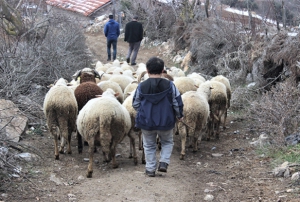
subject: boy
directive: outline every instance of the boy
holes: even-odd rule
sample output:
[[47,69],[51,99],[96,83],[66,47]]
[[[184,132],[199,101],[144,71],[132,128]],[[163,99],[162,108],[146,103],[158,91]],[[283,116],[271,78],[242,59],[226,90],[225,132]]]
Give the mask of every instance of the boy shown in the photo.
[[149,78],[143,82],[139,84],[135,92],[132,105],[137,112],[135,127],[142,129],[143,139],[143,144],[146,162],[146,175],[154,178],[157,164],[156,157],[156,139],[158,135],[161,142],[161,148],[158,171],[163,172],[167,172],[174,143],[173,142],[173,130],[175,126],[176,118],[181,121],[183,117],[183,105],[180,93],[173,83],[165,78],[161,78],[161,75],[164,69],[164,61],[156,57],[152,57],[147,61],[146,66]]

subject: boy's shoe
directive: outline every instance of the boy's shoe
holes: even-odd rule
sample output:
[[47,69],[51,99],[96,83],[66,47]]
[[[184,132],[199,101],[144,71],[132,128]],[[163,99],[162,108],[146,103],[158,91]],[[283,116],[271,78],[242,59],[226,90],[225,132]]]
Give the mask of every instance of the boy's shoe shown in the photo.
[[158,167],[158,171],[163,172],[167,172],[167,170],[168,164],[164,162],[160,162]]
[[129,65],[130,61],[130,58],[126,58],[126,61]]
[[131,63],[132,66],[136,65],[136,63]]
[[150,177],[155,177],[155,171],[151,171],[153,172],[146,170],[145,173],[147,175]]

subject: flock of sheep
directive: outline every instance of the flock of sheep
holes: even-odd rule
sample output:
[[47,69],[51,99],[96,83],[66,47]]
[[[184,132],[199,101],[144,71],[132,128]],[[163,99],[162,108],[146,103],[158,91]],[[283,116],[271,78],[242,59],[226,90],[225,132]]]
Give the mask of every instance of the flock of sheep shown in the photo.
[[[65,79],[61,78],[54,83],[48,92],[45,97],[43,109],[47,120],[47,127],[54,138],[55,154],[55,159],[59,159],[59,153],[65,153],[64,147],[67,143],[66,153],[70,154],[72,153],[70,144],[72,133],[77,133],[78,147],[78,152],[82,154],[83,146],[83,140],[89,144],[89,161],[87,173],[87,177],[92,177],[93,169],[93,161],[94,151],[96,150],[95,141],[100,142],[101,147],[105,161],[109,162],[112,161],[112,167],[117,169],[118,165],[116,161],[116,147],[127,135],[130,139],[130,155],[136,165],[138,161],[135,143],[135,137],[139,137],[139,149],[142,150],[142,146],[141,133],[140,129],[134,127],[136,112],[132,106],[132,101],[135,89],[137,88],[138,84],[148,78],[145,64],[140,63],[136,69],[125,62],[120,63],[117,59],[115,62],[103,64],[98,60],[94,69],[86,68],[77,71],[73,76],[73,80],[69,82]],[[172,81],[181,93],[184,106],[183,110],[184,116],[184,121],[177,122],[174,130],[174,134],[179,134],[181,138],[181,152],[180,159],[184,159],[186,142],[188,136],[192,147],[196,153],[199,140],[206,138],[208,140],[212,137],[219,138],[221,121],[225,129],[227,111],[230,106],[231,90],[230,83],[228,79],[220,75],[208,80],[196,72],[187,75],[179,68],[173,67],[167,69],[161,76]],[[145,164],[144,154],[141,162]],[[61,142],[60,147],[58,145],[59,138]]]

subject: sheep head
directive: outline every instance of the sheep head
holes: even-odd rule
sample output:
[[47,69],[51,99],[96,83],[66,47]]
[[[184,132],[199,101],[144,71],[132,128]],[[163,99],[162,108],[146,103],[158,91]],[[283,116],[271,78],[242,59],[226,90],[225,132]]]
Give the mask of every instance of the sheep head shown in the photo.
[[101,81],[101,77],[99,73],[94,69],[89,68],[85,68],[81,70],[78,70],[73,76],[74,80],[77,81],[77,80],[80,76],[80,83],[91,81],[96,83],[96,82],[95,78],[99,78]]

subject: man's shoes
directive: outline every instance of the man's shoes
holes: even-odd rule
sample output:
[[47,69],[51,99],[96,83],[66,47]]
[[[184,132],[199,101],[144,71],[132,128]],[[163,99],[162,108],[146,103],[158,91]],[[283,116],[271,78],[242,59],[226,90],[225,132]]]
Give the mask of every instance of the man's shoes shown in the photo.
[[108,57],[107,61],[111,61],[110,57],[109,59]]
[[153,172],[146,170],[145,174],[150,177],[155,177],[155,171],[151,171]]
[[160,162],[158,167],[158,171],[163,172],[167,172],[167,170],[168,164],[164,162]]
[[136,65],[136,63],[131,63],[132,66]]
[[130,61],[130,58],[126,58],[126,61],[129,65]]

